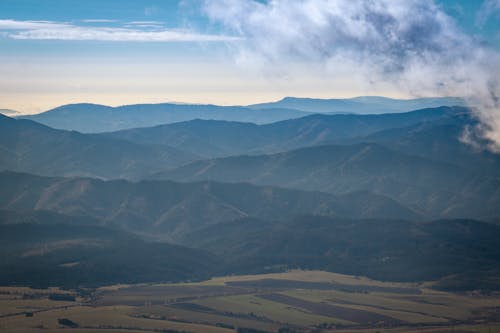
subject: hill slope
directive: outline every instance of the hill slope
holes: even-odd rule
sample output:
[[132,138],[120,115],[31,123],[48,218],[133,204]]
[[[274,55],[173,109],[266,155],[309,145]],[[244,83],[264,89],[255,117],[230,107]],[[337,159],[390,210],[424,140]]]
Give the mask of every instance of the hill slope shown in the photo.
[[199,120],[147,128],[140,128],[104,134],[115,138],[123,139],[143,144],[164,144],[202,156],[209,157],[216,157],[250,153],[264,153],[277,152],[302,147],[314,145],[333,140],[343,140],[367,135],[387,129],[409,126],[424,122],[430,122],[448,118],[463,113],[468,113],[468,109],[443,107],[432,109],[426,109],[406,113],[373,115],[313,115],[297,119],[293,119],[260,126],[253,124],[243,123]]
[[[370,142],[377,143],[398,151],[439,161],[450,163],[480,174],[487,175],[500,175],[500,154],[495,154],[488,150],[464,143],[463,139],[465,128],[473,128],[478,124],[476,120],[472,119],[467,115],[444,118],[434,122],[425,122],[406,127],[389,129],[373,133],[367,136],[356,138],[347,142]],[[476,138],[476,142],[480,142],[485,139]],[[483,147],[488,146],[485,141]]]
[[[160,281],[178,281],[207,278],[216,261],[214,257],[202,251],[161,243],[146,242],[132,235],[109,228],[89,225],[53,224],[49,218],[48,223],[34,224],[26,223],[0,225],[0,240],[2,247],[0,258],[0,284],[5,285],[28,285],[38,287],[59,286],[72,288],[80,285],[93,286],[106,284]],[[70,220],[70,217],[58,217],[59,220]]]
[[479,175],[449,164],[406,154],[385,148],[376,144],[365,143],[345,146],[333,145],[309,147],[272,155],[239,156],[198,161],[179,168],[154,175],[153,178],[186,181],[212,180],[226,182],[249,182],[254,184],[280,186],[291,188],[321,191],[340,194],[356,191],[369,191],[390,197],[408,206],[433,216],[486,218],[496,218],[500,213],[500,181],[496,177]]
[[313,214],[359,218],[373,217],[386,218],[419,218],[418,214],[406,208],[395,201],[385,197],[365,192],[353,193],[338,197],[330,194],[290,190],[268,187],[258,187],[246,184],[227,184],[204,182],[187,184],[164,181],[146,181],[135,183],[124,181],[102,181],[93,179],[71,178],[49,178],[8,172],[0,173],[0,208],[11,210],[47,210],[73,216],[87,216],[103,224],[112,225],[146,235],[174,239],[179,236],[205,226],[247,217],[282,220],[305,214]]
[[139,144],[121,140],[53,129],[29,120],[18,120],[0,115],[0,169],[34,173],[46,175],[72,175],[89,176],[103,178],[140,177],[153,171],[181,165],[196,159],[193,155],[167,146]]
[[311,216],[304,216],[285,223],[273,223],[249,219],[244,219],[230,223],[212,226],[186,236],[185,242],[211,251],[225,258],[227,272],[253,273],[271,269],[282,270],[288,268],[297,268],[318,269],[370,277],[388,281],[412,281],[436,279],[453,274],[477,272],[475,288],[479,290],[482,286],[479,273],[491,270],[491,274],[498,276],[500,260],[500,251],[497,245],[500,234],[500,226],[469,220],[442,220],[424,223],[392,220],[350,220]]

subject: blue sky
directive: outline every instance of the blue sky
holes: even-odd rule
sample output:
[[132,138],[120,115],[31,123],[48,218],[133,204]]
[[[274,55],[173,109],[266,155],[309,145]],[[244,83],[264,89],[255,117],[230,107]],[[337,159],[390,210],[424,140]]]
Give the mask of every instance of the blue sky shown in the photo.
[[439,0],[438,2],[450,16],[452,16],[464,30],[470,34],[477,36],[486,42],[491,44],[498,48],[500,45],[500,30],[499,21],[500,17],[497,12],[490,14],[482,23],[480,18],[481,14],[480,10],[485,1],[478,0],[463,0],[459,1],[453,0]]
[[[216,5],[207,6],[203,0],[42,0],[0,0],[0,108],[11,108],[27,113],[38,112],[66,103],[91,102],[115,105],[133,103],[170,101],[225,104],[246,104],[280,98],[288,95],[318,97],[343,97],[378,94],[399,97],[411,97],[412,88],[401,90],[389,84],[360,85],[358,80],[364,80],[364,74],[359,77],[336,66],[334,75],[319,67],[330,67],[337,54],[329,54],[327,59],[317,59],[315,50],[287,60],[286,66],[262,66],[262,59],[268,59],[277,55],[289,58],[281,52],[289,50],[290,55],[297,51],[288,45],[272,54],[265,51],[258,53],[261,46],[271,41],[261,38],[267,34],[259,31],[249,22],[243,27],[233,18],[244,12],[245,2],[224,0],[235,13],[234,17],[225,16]],[[481,0],[438,0],[443,12],[453,19],[464,33],[489,48],[500,49],[498,1],[491,1],[488,11]],[[253,41],[243,48],[243,40]]]

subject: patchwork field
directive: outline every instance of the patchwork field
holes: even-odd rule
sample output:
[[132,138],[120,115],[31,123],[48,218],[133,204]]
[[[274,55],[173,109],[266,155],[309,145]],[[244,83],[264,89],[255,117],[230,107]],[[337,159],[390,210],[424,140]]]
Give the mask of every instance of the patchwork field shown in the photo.
[[287,273],[259,275],[222,277],[198,283],[108,286],[94,290],[65,291],[58,289],[0,288],[0,331],[9,332],[213,332],[433,332],[500,332],[500,295],[483,295],[478,293],[456,294],[437,291],[430,288],[432,284],[417,284],[387,283],[364,278],[323,272],[307,271],[292,271]]

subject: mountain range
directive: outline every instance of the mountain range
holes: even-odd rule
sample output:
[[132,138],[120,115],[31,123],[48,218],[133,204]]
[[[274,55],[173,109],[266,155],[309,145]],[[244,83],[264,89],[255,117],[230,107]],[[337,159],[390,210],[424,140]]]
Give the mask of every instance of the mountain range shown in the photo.
[[500,180],[496,177],[474,173],[449,163],[436,161],[395,151],[373,143],[349,145],[330,145],[309,147],[270,155],[240,156],[197,161],[185,166],[154,175],[154,179],[167,179],[185,181],[194,181],[209,180],[225,182],[247,182],[260,185],[268,185],[327,192],[339,195],[356,191],[367,191],[383,195],[398,201],[425,215],[437,217],[469,217],[490,219],[500,215]]
[[439,107],[441,108],[426,109],[403,113],[375,115],[327,115],[319,114],[262,125],[247,123],[221,121],[199,120],[163,125],[147,128],[132,129],[102,134],[107,136],[143,144],[165,144],[200,156],[209,157],[277,152],[295,148],[311,146],[335,140],[344,140],[362,137],[384,130],[404,127],[443,120],[469,113],[467,109],[456,107]]
[[321,99],[307,98],[287,97],[275,102],[256,104],[249,106],[255,109],[280,108],[292,109],[315,113],[345,113],[368,114],[398,113],[427,108],[433,108],[443,106],[465,106],[465,102],[462,98],[450,97],[424,98],[408,99],[395,99],[377,96],[363,96],[354,98],[340,99]]
[[83,134],[73,131],[56,130],[29,120],[18,120],[0,115],[0,169],[27,172],[48,175],[72,175],[89,176],[101,178],[119,178],[138,177],[147,175],[153,170],[159,171],[166,168],[178,166],[197,159],[193,154],[183,152],[165,145],[144,145],[116,139]]
[[488,142],[476,136],[477,145],[466,144],[479,124],[472,110],[462,106],[463,100],[453,98],[439,99],[393,100],[375,96],[341,100],[325,100],[286,98],[277,102],[241,107],[166,104],[111,107],[82,104],[65,106],[25,119],[0,116],[0,237],[2,241],[0,256],[0,283],[46,286],[51,282],[67,286],[164,281],[197,280],[220,274],[259,273],[293,268],[318,269],[372,277],[385,280],[414,281],[441,279],[440,288],[467,290],[475,287],[497,289],[497,285],[481,285],[484,276],[499,276],[500,255],[497,245],[500,234],[500,155],[486,149]]
[[26,119],[15,119],[0,115],[0,148],[0,169],[49,175],[78,176],[88,176],[102,178],[128,178],[137,179],[153,173],[177,167],[199,159],[223,156],[266,153],[289,150],[294,148],[311,146],[334,140],[345,140],[376,133],[383,130],[408,126],[450,118],[464,113],[467,109],[442,107],[399,114],[377,115],[315,115],[264,125],[221,121],[197,120],[147,128],[121,131],[103,134],[84,134],[73,131],[57,130]]
[[187,121],[195,119],[205,119],[261,123],[269,123],[281,120],[302,117],[310,113],[298,110],[278,108],[261,110],[238,106],[229,106],[178,104],[162,103],[164,104],[143,104],[114,107],[94,104],[74,104],[66,105],[35,115],[21,116],[20,118],[33,120],[51,127],[59,129],[74,130],[85,133],[93,133],[113,131],[138,127],[146,127],[163,124]]
[[386,113],[401,112],[441,106],[464,106],[464,100],[457,98],[424,98],[408,100],[401,100],[378,97],[361,97],[349,99],[309,99],[288,97],[276,102],[243,106],[225,106],[194,104],[175,104],[171,103],[126,105],[117,107],[93,104],[74,104],[66,105],[38,114],[19,117],[26,119],[30,119],[57,129],[74,130],[86,133],[106,132],[139,127],[148,127],[158,125],[192,120],[197,119],[247,122],[262,124],[302,117],[312,113]]
[[228,184],[212,182],[180,183],[168,181],[144,181],[136,183],[122,180],[106,181],[88,178],[70,178],[44,177],[3,171],[0,175],[0,182],[3,186],[0,192],[0,209],[16,211],[48,211],[75,217],[79,221],[84,221],[84,217],[89,217],[91,222],[85,223],[113,226],[146,236],[176,241],[182,235],[209,225],[226,222],[245,217],[279,220],[284,220],[306,214],[359,218],[373,217],[394,219],[410,218],[414,219],[419,218],[418,214],[389,198],[367,192],[355,192],[340,196],[323,193],[267,187],[259,187],[247,184]]

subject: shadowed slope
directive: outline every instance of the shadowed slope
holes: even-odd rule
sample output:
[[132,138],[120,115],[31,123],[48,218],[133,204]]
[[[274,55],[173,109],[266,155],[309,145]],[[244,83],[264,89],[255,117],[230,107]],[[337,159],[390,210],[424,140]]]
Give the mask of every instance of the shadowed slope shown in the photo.
[[152,171],[181,165],[196,159],[193,155],[167,146],[138,144],[122,140],[53,129],[29,120],[17,120],[0,115],[0,169],[4,169],[48,175],[75,175],[105,178],[136,177],[146,175]]

